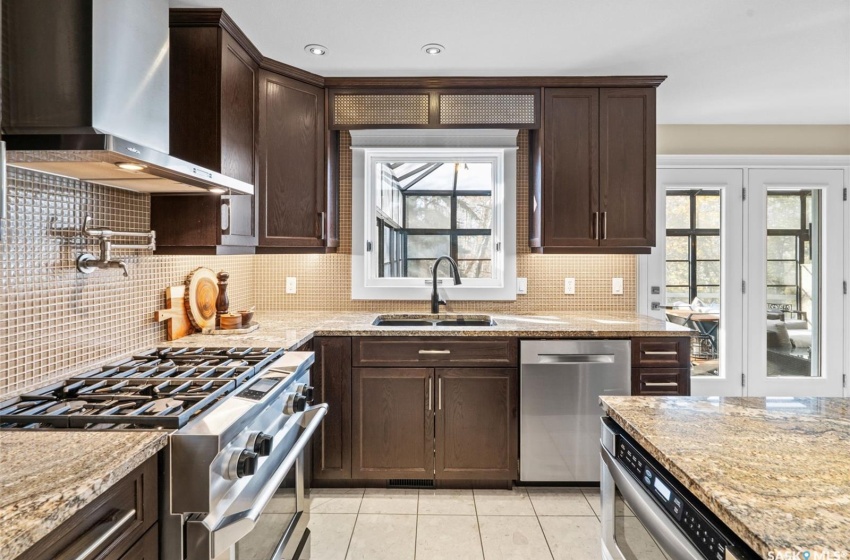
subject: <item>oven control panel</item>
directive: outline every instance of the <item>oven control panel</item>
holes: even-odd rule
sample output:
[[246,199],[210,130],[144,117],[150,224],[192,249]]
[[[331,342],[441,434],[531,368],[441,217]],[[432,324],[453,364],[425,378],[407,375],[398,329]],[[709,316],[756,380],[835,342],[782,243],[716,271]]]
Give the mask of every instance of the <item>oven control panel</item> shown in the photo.
[[280,382],[280,379],[270,378],[261,378],[254,382],[247,388],[238,393],[240,397],[257,401],[261,400],[264,396]]
[[698,509],[660,473],[658,468],[649,461],[644,454],[628,441],[618,434],[616,438],[616,457],[642,485],[647,493],[665,510],[673,521],[688,537],[691,542],[709,560],[726,560],[727,548],[731,551],[733,545],[702,512]]

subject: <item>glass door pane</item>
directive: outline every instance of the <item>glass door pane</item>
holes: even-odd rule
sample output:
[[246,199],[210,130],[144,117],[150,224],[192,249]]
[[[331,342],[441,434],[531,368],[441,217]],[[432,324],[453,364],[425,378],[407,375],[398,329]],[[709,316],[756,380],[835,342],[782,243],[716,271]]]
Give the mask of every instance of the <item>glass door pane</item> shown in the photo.
[[[653,278],[653,272],[649,272],[648,289],[658,278],[663,287],[663,296],[658,303],[663,313],[660,317],[700,333],[692,338],[691,355],[691,389],[693,395],[716,395],[733,396],[742,394],[740,377],[743,366],[742,322],[743,308],[740,287],[742,279],[742,198],[743,176],[740,170],[722,169],[659,169],[659,195],[664,194],[659,210],[665,217],[664,227],[658,230],[659,248],[648,258],[651,270],[661,271],[661,276]],[[658,297],[650,294],[650,302]]]
[[841,367],[844,349],[842,294],[844,237],[843,228],[842,172],[838,170],[819,170],[763,169],[749,171],[751,196],[748,211],[748,261],[747,346],[747,393],[753,396],[840,396],[842,392]]

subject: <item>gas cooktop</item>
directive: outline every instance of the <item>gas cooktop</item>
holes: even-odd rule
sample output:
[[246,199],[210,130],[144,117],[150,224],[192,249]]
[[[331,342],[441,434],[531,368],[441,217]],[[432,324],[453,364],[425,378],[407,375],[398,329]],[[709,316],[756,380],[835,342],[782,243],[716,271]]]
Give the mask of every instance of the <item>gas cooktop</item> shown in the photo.
[[196,415],[255,376],[285,353],[282,349],[266,348],[225,348],[192,347],[153,349],[0,403],[0,428],[54,428],[125,429],[180,428]]

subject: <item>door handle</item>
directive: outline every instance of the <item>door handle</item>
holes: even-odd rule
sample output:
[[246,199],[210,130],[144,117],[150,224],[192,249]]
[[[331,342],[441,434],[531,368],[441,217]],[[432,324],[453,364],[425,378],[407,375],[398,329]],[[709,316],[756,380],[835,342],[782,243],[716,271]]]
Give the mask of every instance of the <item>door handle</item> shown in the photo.
[[432,377],[428,377],[428,410],[431,411],[432,409]]
[[592,230],[591,235],[592,239],[597,240],[599,239],[599,212],[593,212],[593,217]]
[[678,387],[678,382],[645,382],[642,384],[646,387]]
[[602,238],[603,240],[607,239],[607,210],[606,212],[602,212]]
[[615,363],[615,356],[612,354],[538,354],[538,363],[580,364],[587,363]]
[[325,240],[326,238],[326,212],[322,211],[321,213],[320,211],[320,219],[321,221],[320,226],[321,240]]
[[431,350],[421,349],[417,352],[421,355],[438,354],[446,355],[444,354],[450,354],[452,350]]
[[659,355],[678,355],[678,351],[643,351],[643,354],[648,356]]
[[442,378],[438,376],[438,410],[442,410]]

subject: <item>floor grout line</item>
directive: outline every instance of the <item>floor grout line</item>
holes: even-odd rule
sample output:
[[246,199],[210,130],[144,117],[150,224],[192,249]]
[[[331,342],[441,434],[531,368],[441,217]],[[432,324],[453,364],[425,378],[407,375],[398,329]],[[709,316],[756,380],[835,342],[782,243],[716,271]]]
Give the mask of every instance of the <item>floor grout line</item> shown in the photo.
[[554,554],[552,551],[551,545],[544,529],[540,520],[540,517],[537,512],[533,500],[531,496],[526,489],[526,495],[527,495],[532,508],[535,514],[535,518],[537,521],[540,528],[541,532],[544,537],[544,542],[546,542],[550,555],[551,559],[554,560]]
[[475,496],[475,489],[472,489],[473,501],[473,507],[474,505],[476,524],[477,528],[479,537],[479,542],[481,547],[482,559],[486,560],[486,555],[484,550],[483,541],[483,536],[481,532],[480,521],[477,509],[477,502]]
[[361,493],[360,500],[357,513],[355,515],[355,522],[352,528],[351,535],[350,535],[344,558],[347,560],[349,555],[354,533],[356,529],[357,523],[359,519],[360,510],[362,507],[363,498],[365,497],[365,488]]

